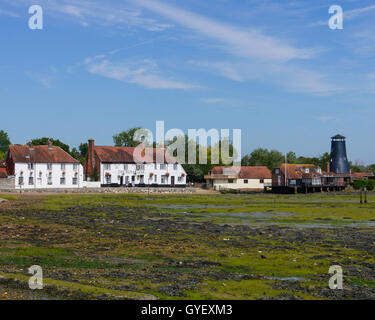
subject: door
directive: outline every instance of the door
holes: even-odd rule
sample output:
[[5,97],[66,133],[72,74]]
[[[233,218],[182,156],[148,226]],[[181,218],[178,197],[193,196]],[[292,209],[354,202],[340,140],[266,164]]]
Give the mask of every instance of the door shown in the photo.
[[174,186],[175,184],[175,178],[173,175],[171,178],[171,185]]
[[122,175],[120,178],[120,185],[122,186],[124,181],[124,177]]

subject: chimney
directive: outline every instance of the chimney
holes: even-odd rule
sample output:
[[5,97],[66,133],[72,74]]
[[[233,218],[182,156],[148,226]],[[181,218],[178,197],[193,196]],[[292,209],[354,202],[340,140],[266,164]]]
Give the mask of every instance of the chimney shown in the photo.
[[33,151],[34,150],[32,142],[28,142],[27,144],[29,148],[30,151]]
[[51,150],[53,149],[53,143],[51,139],[48,139],[48,149]]
[[88,142],[89,146],[88,149],[88,153],[86,163],[86,175],[88,178],[93,174],[95,165],[94,153],[95,141],[94,139],[89,139]]
[[326,169],[327,173],[330,173],[330,162],[328,162],[330,161],[326,162]]

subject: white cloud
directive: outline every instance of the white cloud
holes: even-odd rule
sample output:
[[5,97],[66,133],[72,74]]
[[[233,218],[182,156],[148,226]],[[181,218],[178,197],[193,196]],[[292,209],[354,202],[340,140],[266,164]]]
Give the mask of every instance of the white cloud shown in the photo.
[[11,11],[3,9],[0,8],[0,15],[3,15],[16,18],[20,18],[20,15]]
[[238,56],[249,58],[254,58],[262,60],[283,61],[294,59],[303,59],[311,57],[314,53],[311,49],[299,49],[277,39],[263,34],[255,29],[249,30],[245,30],[223,23],[214,20],[192,12],[176,8],[156,1],[146,0],[130,0],[140,6],[154,12],[164,16],[178,24],[182,25],[210,38],[220,41],[225,49]]
[[212,104],[223,103],[227,101],[226,99],[222,98],[202,98],[201,101],[207,104]]
[[48,88],[46,89],[52,88],[52,84],[54,80],[54,79],[52,76],[44,74],[38,73],[27,73],[28,76],[32,79],[36,81],[42,85],[43,87]]
[[[166,23],[161,23],[153,19],[142,17],[140,10],[125,4],[122,2],[117,2],[116,5],[106,3],[105,1],[71,0],[39,0],[37,4],[43,7],[45,14],[55,17],[67,17],[72,18],[85,28],[90,25],[113,26],[124,29],[130,26],[138,27],[150,31],[160,32],[173,26]],[[31,0],[19,0],[15,1],[11,0],[2,0],[14,7],[23,7],[27,5],[33,4]]]
[[286,88],[288,91],[300,93],[311,93],[317,95],[328,95],[341,90],[327,83],[326,79],[326,75],[288,64],[276,64],[253,62],[239,62],[235,63],[231,62],[219,62],[197,61],[189,61],[191,64],[208,69],[224,77],[237,82],[259,81],[274,84]]
[[113,63],[107,60],[105,60],[94,63],[88,65],[88,70],[90,73],[100,75],[104,77],[121,81],[127,83],[131,83],[154,89],[187,89],[198,88],[198,86],[162,77],[158,73],[156,63],[150,60],[145,60],[139,63]]
[[327,122],[335,120],[337,118],[335,118],[331,116],[327,116],[324,115],[316,117],[317,120],[323,122]]
[[[371,5],[371,6],[349,10],[343,10],[343,14],[344,22],[345,25],[345,21],[349,21],[353,20],[357,18],[363,14],[370,12],[374,10],[375,10],[375,5]],[[328,26],[328,22],[329,18],[326,19],[328,20],[321,20],[310,24],[311,27],[320,26]]]

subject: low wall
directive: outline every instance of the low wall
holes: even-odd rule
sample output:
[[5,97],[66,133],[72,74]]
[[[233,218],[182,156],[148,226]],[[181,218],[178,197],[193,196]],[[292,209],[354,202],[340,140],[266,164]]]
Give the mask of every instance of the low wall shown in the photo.
[[95,182],[83,181],[83,188],[99,188],[101,187],[101,183],[99,182]]
[[20,190],[10,189],[4,189],[0,188],[0,193],[54,193],[70,193],[79,194],[102,193],[123,194],[132,193],[137,193],[170,194],[182,194],[180,193],[188,194],[195,193],[195,188],[146,188],[148,187],[142,188],[135,187],[133,188],[115,188],[103,187],[101,188],[91,188],[69,189],[24,189]]
[[15,188],[15,179],[13,178],[1,178],[0,181],[0,189],[12,189],[14,192]]

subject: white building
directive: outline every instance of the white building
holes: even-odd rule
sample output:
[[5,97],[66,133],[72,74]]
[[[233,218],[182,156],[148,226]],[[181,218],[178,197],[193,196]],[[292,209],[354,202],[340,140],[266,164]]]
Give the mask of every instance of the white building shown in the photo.
[[264,190],[264,186],[270,186],[272,183],[272,173],[267,167],[259,166],[228,167],[217,166],[213,168],[205,177],[207,185],[208,185],[215,190],[236,189],[241,190]]
[[83,188],[83,167],[79,162],[59,147],[54,146],[49,141],[49,145],[35,146],[30,144],[27,146],[9,146],[7,156],[5,161],[8,178],[12,178],[14,182],[14,188],[19,189],[36,189],[49,188],[53,189],[60,188]]
[[85,173],[89,180],[96,173],[102,186],[143,186],[166,187],[185,187],[187,177],[184,168],[172,157],[168,153],[164,148],[146,148],[143,156],[136,154],[136,148],[122,147],[94,146],[94,140],[89,140],[89,150],[85,165]]

